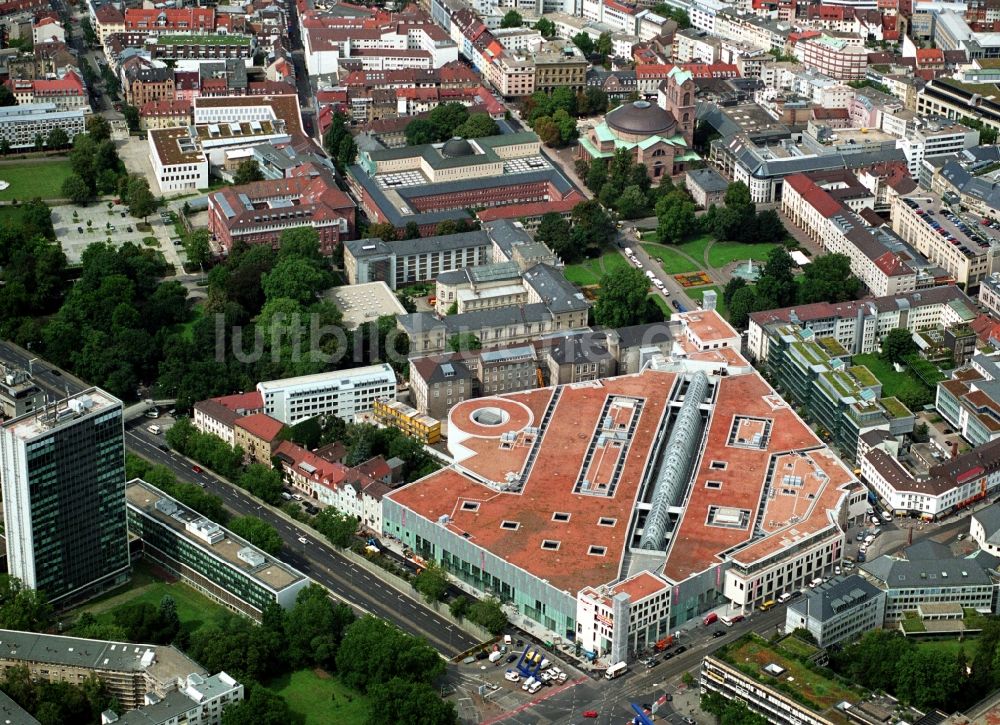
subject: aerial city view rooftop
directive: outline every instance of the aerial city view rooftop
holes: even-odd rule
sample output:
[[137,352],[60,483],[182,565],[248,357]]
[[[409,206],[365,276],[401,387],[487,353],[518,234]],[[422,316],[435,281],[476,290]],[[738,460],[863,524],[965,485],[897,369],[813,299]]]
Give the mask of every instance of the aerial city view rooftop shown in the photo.
[[532,724],[596,722],[608,725],[991,725],[1000,715],[1000,4],[933,0],[784,0],[271,1],[260,3],[16,0],[0,5],[0,479],[4,568],[0,576],[0,720],[15,724],[230,725]]

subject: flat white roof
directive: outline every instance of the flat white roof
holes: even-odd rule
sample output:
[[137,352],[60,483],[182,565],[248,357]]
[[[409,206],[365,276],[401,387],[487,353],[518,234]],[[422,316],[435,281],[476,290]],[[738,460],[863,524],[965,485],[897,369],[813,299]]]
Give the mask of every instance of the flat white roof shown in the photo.
[[395,381],[395,374],[390,365],[384,363],[375,365],[354,368],[276,380],[259,382],[257,388],[261,393],[272,392],[292,387],[315,385],[320,385],[338,380],[383,375],[391,376]]

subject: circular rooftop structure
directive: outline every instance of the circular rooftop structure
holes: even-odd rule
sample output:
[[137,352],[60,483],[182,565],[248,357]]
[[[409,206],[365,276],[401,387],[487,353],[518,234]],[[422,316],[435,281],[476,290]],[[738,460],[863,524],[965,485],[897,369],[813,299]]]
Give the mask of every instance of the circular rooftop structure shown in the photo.
[[475,152],[472,146],[466,139],[455,137],[445,142],[442,148],[442,155],[449,158],[456,158],[474,155]]
[[669,136],[674,134],[676,129],[676,120],[670,112],[652,103],[640,100],[620,106],[607,114],[606,121],[609,127],[615,131],[632,136],[645,137],[656,135],[663,136]]

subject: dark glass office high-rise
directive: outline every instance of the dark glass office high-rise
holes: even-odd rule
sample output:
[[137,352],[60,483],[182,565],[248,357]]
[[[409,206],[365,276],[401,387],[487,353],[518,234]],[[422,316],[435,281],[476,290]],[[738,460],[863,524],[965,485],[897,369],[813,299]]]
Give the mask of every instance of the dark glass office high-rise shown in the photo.
[[0,425],[0,480],[2,486],[9,573],[30,587],[41,590],[57,605],[88,598],[128,579],[129,571],[125,494],[123,411],[121,401],[97,388],[91,388]]

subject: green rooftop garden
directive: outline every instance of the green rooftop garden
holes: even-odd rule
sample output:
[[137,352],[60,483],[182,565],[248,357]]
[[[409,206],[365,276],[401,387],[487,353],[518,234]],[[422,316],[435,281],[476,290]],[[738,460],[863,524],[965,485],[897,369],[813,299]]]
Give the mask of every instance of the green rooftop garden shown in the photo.
[[872,387],[879,384],[878,380],[867,367],[860,365],[854,365],[848,369],[853,378],[863,387]]
[[848,355],[847,351],[835,338],[827,336],[815,339],[817,343],[822,348],[825,353],[831,357],[844,356]]
[[791,346],[808,364],[817,365],[825,363],[828,359],[822,355],[818,346],[814,342],[795,341]]
[[[806,653],[810,645],[793,637],[787,637],[773,644],[752,633],[715,652],[715,656],[740,670],[757,681],[780,691],[817,712],[822,712],[845,700],[854,701],[865,694],[838,678],[830,671],[804,661],[816,650]],[[763,668],[773,663],[785,670],[780,676],[773,676],[765,672]]]
[[837,393],[844,397],[857,395],[857,389],[850,377],[842,371],[830,371],[820,375]]
[[192,35],[178,34],[176,35],[165,35],[157,37],[157,43],[167,45],[222,45],[235,46],[244,45],[249,46],[251,41],[250,36],[214,34],[210,35],[204,34]]
[[904,617],[901,621],[900,624],[904,632],[909,633],[921,633],[926,631],[926,629],[923,622],[916,611],[904,612]]
[[892,418],[897,419],[912,416],[913,414],[898,398],[892,397],[880,398],[880,402],[888,415]]

